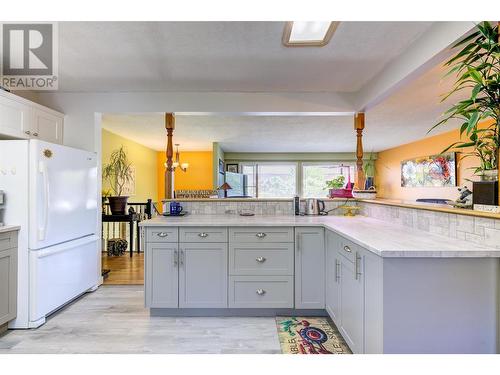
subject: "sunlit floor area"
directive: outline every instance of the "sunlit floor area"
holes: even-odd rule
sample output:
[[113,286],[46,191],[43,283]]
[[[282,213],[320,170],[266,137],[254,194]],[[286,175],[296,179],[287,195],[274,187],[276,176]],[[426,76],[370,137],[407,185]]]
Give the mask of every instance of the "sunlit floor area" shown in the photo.
[[0,337],[0,354],[31,353],[173,353],[280,353],[280,346],[274,317],[196,317],[192,318],[150,317],[149,312],[144,306],[143,291],[142,286],[101,286],[97,291],[87,294],[51,317],[46,324],[35,330],[12,330]]
[[105,253],[102,253],[102,270],[109,270],[104,279],[104,285],[144,285],[144,253],[136,254],[135,252],[131,258],[127,252],[120,256],[109,256]]

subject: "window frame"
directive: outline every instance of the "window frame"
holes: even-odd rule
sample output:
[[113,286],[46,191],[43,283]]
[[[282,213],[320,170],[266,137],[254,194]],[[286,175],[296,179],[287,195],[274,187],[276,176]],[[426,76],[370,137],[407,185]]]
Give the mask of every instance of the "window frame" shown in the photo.
[[[353,161],[320,161],[316,162],[312,161],[305,161],[300,163],[300,174],[301,180],[299,181],[300,187],[300,198],[306,198],[304,195],[305,185],[304,187],[305,179],[303,178],[304,174],[304,167],[311,166],[330,166],[339,167],[341,166],[353,168],[353,173],[351,173],[351,182],[354,182],[355,178],[356,168],[356,163]],[[312,197],[315,198],[317,197]]]
[[260,199],[290,199],[294,197],[287,198],[281,197],[274,197],[259,198],[259,180],[258,165],[291,165],[295,166],[295,193],[301,197],[301,192],[300,190],[302,174],[301,162],[293,161],[243,161],[238,163],[239,165],[239,170],[243,172],[243,166],[253,166],[255,169],[255,190],[256,194],[255,198]]

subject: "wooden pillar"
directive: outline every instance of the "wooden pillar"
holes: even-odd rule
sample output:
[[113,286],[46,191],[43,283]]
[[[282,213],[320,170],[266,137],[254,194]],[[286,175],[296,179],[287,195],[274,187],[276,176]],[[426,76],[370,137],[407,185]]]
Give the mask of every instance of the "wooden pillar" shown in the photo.
[[174,196],[174,168],[172,167],[174,154],[172,136],[173,138],[173,132],[175,128],[175,115],[172,113],[165,113],[165,127],[167,131],[167,139],[166,158],[165,181],[165,199],[172,199]]
[[365,113],[356,113],[354,117],[354,128],[356,132],[357,141],[356,152],[356,159],[357,157],[356,164],[357,169],[356,178],[356,188],[361,190],[365,190],[365,175],[363,169],[363,143],[362,145],[363,130],[365,126]]

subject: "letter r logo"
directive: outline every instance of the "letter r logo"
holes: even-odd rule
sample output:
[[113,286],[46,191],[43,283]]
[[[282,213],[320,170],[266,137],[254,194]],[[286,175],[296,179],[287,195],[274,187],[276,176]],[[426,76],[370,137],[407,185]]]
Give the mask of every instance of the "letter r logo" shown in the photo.
[[2,75],[14,75],[18,76],[33,75],[40,76],[53,74],[53,35],[52,24],[3,24],[2,41],[3,49],[2,54],[3,59],[2,63],[3,69]]

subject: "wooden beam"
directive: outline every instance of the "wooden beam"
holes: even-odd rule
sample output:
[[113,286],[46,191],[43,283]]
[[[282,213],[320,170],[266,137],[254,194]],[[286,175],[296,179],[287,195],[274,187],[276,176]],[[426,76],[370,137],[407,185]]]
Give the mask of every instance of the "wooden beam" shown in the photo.
[[172,167],[174,154],[172,136],[173,138],[173,132],[175,128],[175,115],[172,113],[165,113],[165,127],[167,131],[167,139],[166,158],[165,181],[165,199],[172,199],[174,196],[174,168]]
[[356,113],[354,117],[354,128],[356,132],[357,141],[356,152],[356,165],[357,169],[356,178],[356,188],[361,190],[365,190],[365,182],[366,178],[363,169],[363,144],[362,142],[363,132],[365,125],[365,113]]

